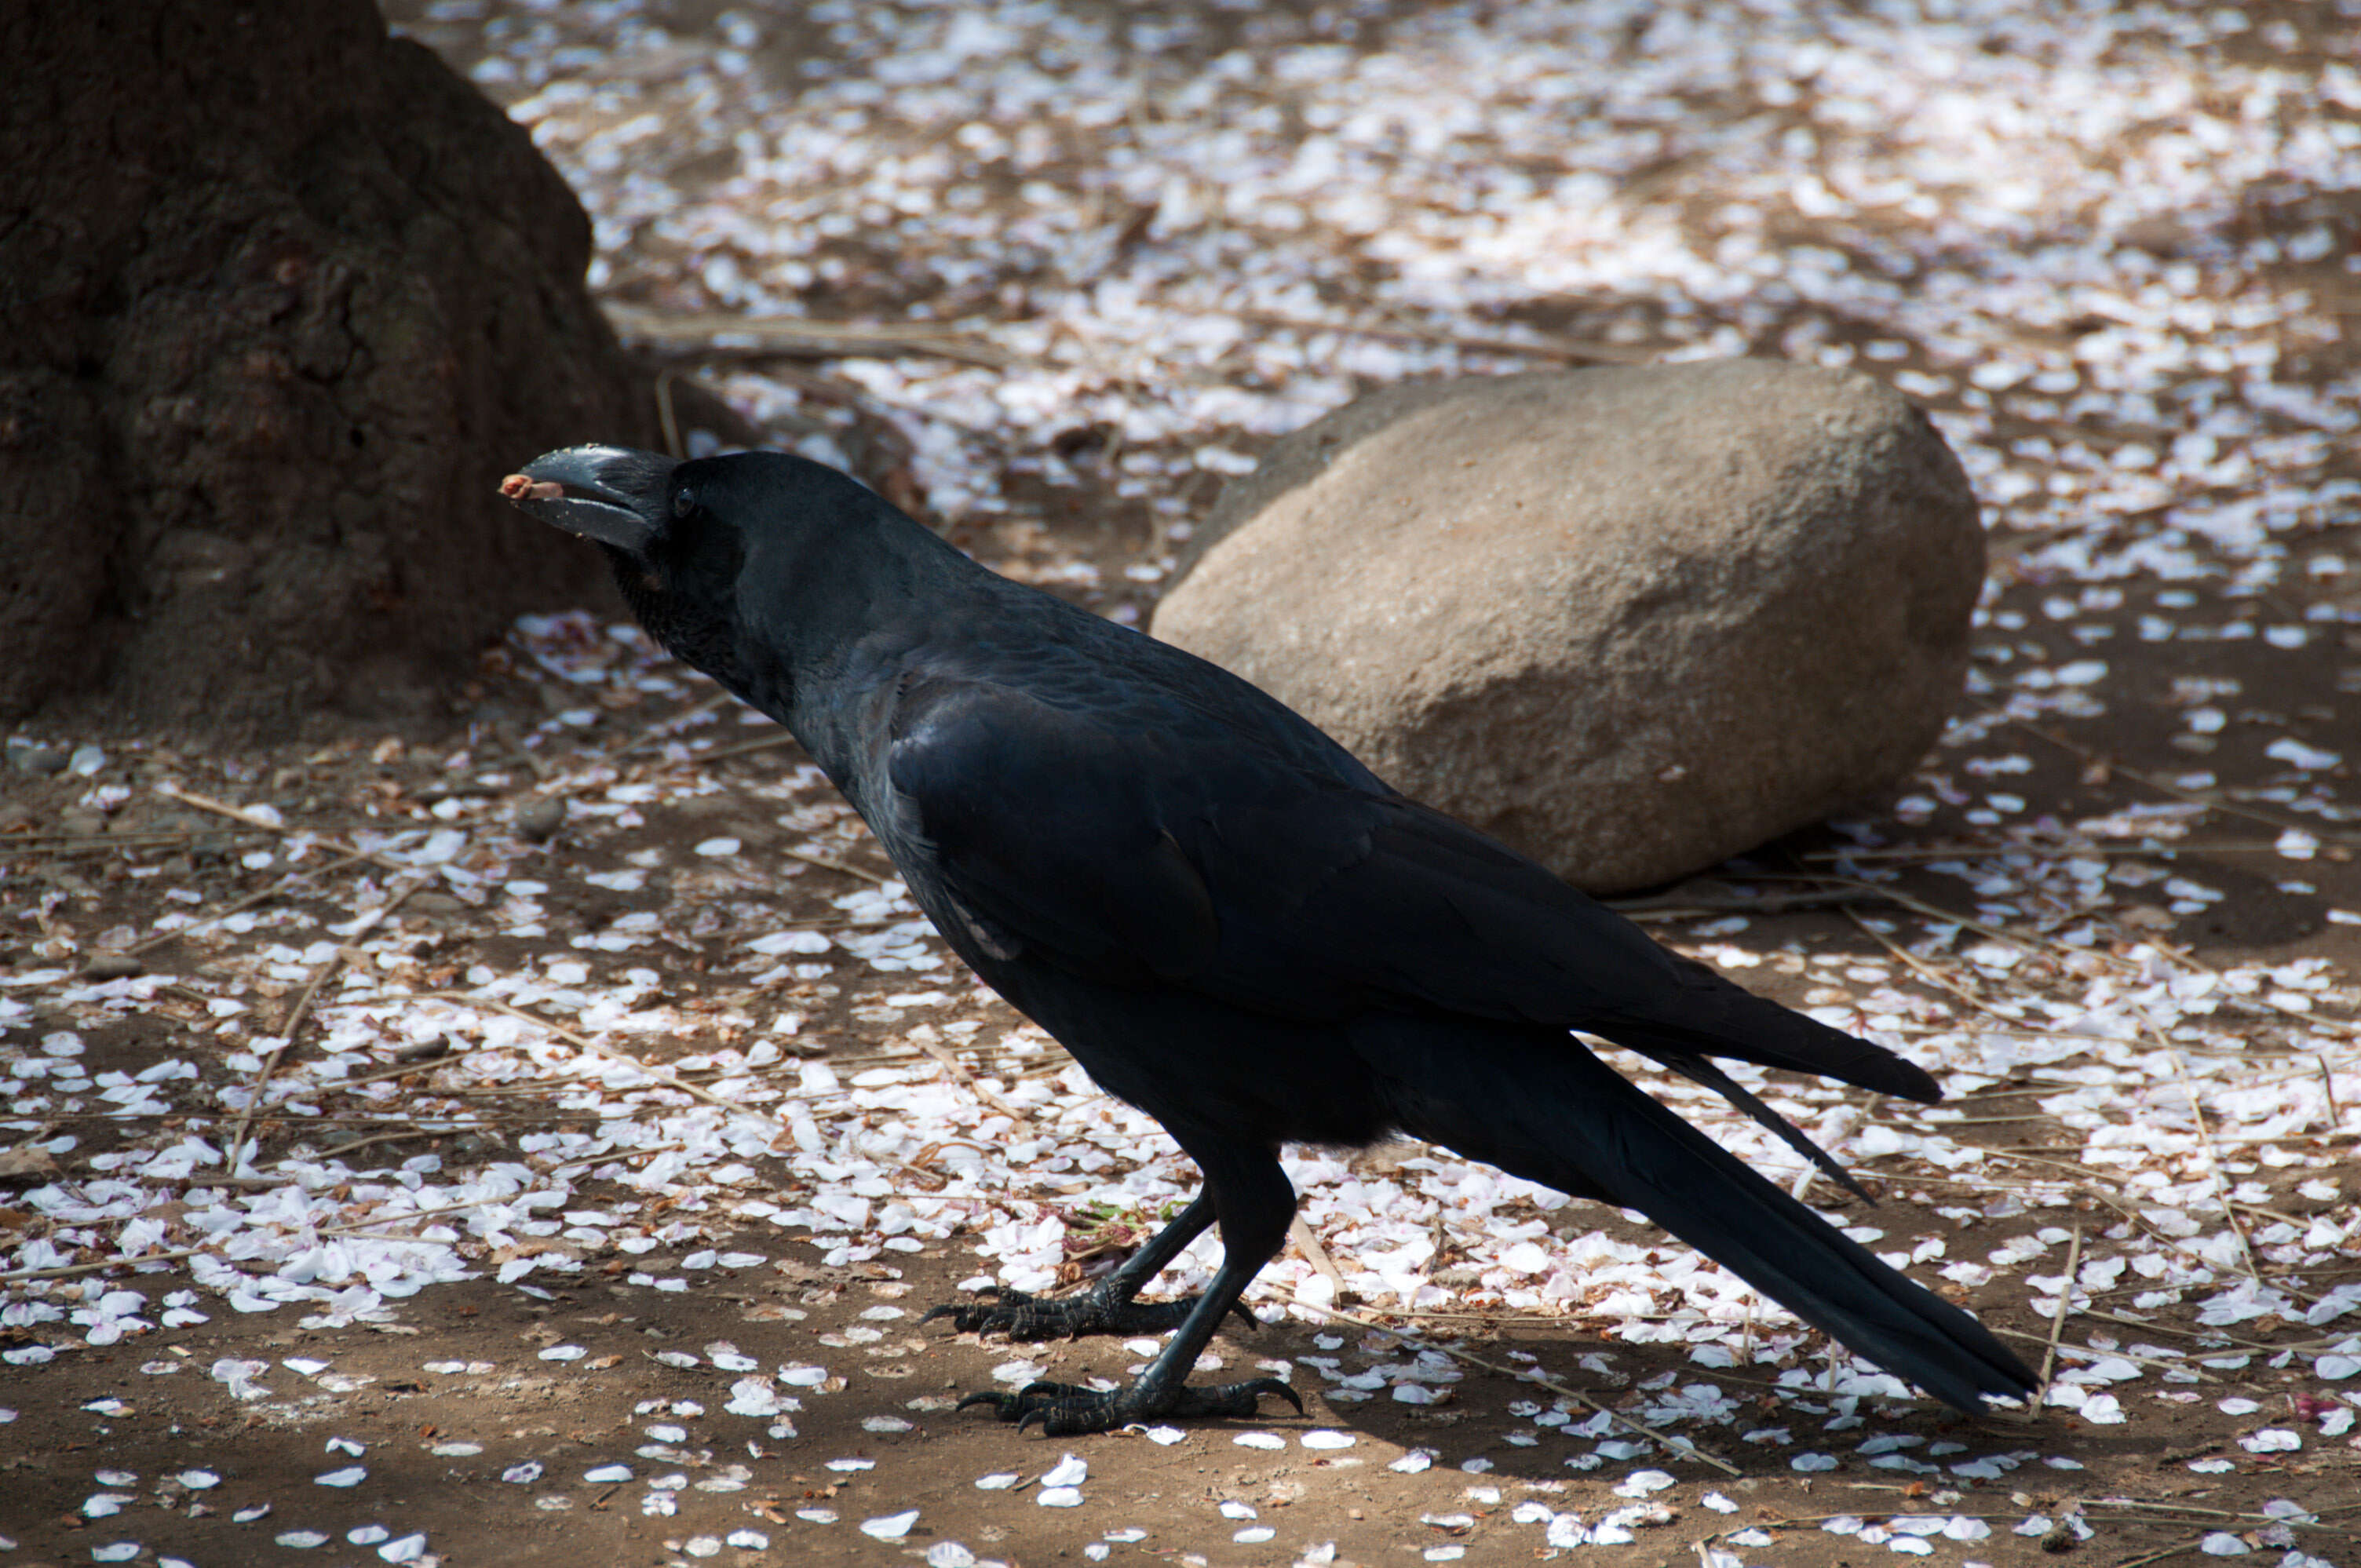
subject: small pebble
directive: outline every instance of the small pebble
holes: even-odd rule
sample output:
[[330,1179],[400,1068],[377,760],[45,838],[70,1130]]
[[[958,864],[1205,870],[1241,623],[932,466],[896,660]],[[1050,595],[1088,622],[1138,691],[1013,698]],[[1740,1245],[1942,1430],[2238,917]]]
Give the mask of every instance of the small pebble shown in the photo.
[[529,841],[537,843],[548,840],[566,821],[568,806],[563,796],[544,796],[530,801],[518,807],[512,817],[518,834]]
[[11,740],[7,747],[8,761],[20,772],[36,776],[53,776],[64,771],[71,760],[71,753],[64,749]]

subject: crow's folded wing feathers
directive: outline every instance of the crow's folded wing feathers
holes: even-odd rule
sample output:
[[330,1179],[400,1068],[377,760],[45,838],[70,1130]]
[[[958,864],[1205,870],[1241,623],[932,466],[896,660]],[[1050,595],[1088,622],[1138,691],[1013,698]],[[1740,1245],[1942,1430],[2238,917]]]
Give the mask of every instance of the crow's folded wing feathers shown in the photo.
[[1266,746],[1233,724],[1206,738],[1180,713],[1162,724],[1052,702],[986,683],[942,683],[905,694],[891,739],[886,772],[929,876],[980,938],[1109,981],[1177,984],[1271,1016],[1334,1018],[1368,1006],[1417,1007],[1594,1032],[1686,1070],[1681,1060],[1713,1055],[1818,1074],[1920,1100],[1938,1097],[1931,1079],[1890,1053],[1762,999],[1671,951],[1539,865],[1459,822],[1388,791],[1283,735]]
[[895,801],[887,842],[923,904],[933,894],[954,909],[969,934],[994,957],[1028,959],[1115,982],[1184,981],[1205,970],[1217,948],[1221,926],[1206,883],[1159,820],[1152,743],[1118,751],[1093,718],[1003,687],[937,681],[903,694],[884,758]]

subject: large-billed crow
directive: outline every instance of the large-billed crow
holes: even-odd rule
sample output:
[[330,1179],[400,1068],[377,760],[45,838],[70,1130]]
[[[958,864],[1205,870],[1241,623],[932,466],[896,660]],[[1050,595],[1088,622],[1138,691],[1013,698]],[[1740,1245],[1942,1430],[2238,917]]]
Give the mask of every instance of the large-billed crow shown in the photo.
[[[2024,1364],[1968,1314],[1904,1277],[1602,1063],[1572,1031],[1605,1037],[1719,1091],[1834,1173],[1828,1157],[1712,1064],[1716,1057],[1808,1072],[1925,1102],[1940,1098],[1929,1075],[1887,1051],[1755,996],[1674,953],[1521,854],[1395,792],[1310,722],[1223,669],[984,569],[846,476],[796,455],[748,454],[690,461],[595,444],[540,456],[502,486],[530,513],[604,546],[626,599],[661,643],[791,730],[862,816],[946,941],[996,991],[1053,1035],[1104,1088],[1156,1116],[1202,1170],[1203,1190],[1165,1230],[1093,1289],[1054,1301],[1011,1293],[951,1311],[958,1325],[1023,1335],[1179,1331],[1137,1379],[1113,1392],[1046,1383],[969,1398],[1062,1435],[1154,1418],[1251,1416],[1259,1395],[1296,1396],[1274,1378],[1191,1387],[1182,1381],[1226,1311],[1283,1243],[1296,1201],[1277,1156],[1283,1143],[1358,1146],[1406,1132],[1562,1191],[1641,1212],[1839,1340],[1962,1410],[2036,1388]],[[1219,1223],[1224,1261],[1201,1297],[1141,1304],[1137,1291],[1208,1225]]]

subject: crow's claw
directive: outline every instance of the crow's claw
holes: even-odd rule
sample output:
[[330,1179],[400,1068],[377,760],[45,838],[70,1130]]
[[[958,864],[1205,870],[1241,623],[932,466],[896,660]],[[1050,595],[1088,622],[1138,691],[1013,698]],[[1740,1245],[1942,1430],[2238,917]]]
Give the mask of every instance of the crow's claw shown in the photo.
[[1266,1394],[1283,1398],[1302,1415],[1301,1399],[1288,1384],[1273,1377],[1206,1387],[1181,1386],[1159,1396],[1141,1395],[1137,1385],[1106,1392],[1074,1385],[1043,1382],[1029,1385],[1016,1393],[981,1392],[963,1397],[957,1407],[991,1406],[1003,1422],[1015,1422],[1021,1431],[1038,1422],[1048,1436],[1060,1437],[1108,1431],[1143,1420],[1168,1419],[1251,1419],[1257,1414],[1257,1398]]

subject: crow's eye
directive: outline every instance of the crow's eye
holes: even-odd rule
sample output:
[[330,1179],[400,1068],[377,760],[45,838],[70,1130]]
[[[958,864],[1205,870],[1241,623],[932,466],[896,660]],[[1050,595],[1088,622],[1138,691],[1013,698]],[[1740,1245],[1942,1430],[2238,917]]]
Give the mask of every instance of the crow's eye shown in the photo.
[[696,510],[697,503],[695,492],[691,488],[684,486],[675,490],[672,499],[672,510],[675,518],[685,518]]

